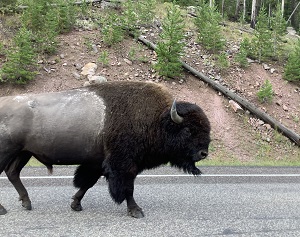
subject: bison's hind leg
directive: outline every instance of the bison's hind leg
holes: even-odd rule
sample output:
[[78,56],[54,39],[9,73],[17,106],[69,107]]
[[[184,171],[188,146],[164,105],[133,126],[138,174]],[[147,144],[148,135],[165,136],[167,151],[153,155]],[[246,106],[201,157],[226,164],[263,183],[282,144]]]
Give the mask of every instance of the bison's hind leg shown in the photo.
[[[18,152],[19,147],[15,147],[5,136],[1,136],[2,134],[0,133],[0,175],[4,170],[8,169],[7,168],[13,161],[18,155],[19,150]],[[6,209],[0,204],[0,215],[3,215],[7,213]]]
[[71,204],[71,208],[76,211],[80,211],[82,210],[81,201],[88,189],[94,186],[94,185],[102,175],[102,165],[100,164],[82,164],[75,171],[73,183],[75,187],[79,188],[79,190],[73,197],[73,201]]
[[28,193],[26,189],[20,179],[20,173],[23,168],[28,162],[32,156],[33,155],[29,152],[23,151],[19,153],[17,157],[10,162],[5,168],[5,172],[9,180],[13,185],[17,191],[19,195],[19,200],[22,201],[22,205],[25,209],[30,210],[32,209],[31,202],[29,198]]

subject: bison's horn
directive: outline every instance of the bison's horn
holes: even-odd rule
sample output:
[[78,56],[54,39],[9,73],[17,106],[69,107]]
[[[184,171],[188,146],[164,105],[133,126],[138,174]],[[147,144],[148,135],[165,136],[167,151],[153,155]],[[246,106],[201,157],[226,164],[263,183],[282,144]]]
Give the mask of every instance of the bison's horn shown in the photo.
[[178,115],[176,107],[176,101],[175,98],[171,108],[170,115],[171,113],[171,118],[175,123],[179,124],[183,122],[183,118],[179,115]]

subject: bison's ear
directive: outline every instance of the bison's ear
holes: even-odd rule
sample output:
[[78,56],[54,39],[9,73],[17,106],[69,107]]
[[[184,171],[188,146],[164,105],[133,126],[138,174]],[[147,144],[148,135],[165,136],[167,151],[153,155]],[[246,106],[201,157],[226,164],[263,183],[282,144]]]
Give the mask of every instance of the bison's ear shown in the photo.
[[171,109],[170,113],[171,117],[171,118],[175,123],[179,124],[183,122],[183,118],[179,115],[178,115],[176,107],[176,99],[174,99]]

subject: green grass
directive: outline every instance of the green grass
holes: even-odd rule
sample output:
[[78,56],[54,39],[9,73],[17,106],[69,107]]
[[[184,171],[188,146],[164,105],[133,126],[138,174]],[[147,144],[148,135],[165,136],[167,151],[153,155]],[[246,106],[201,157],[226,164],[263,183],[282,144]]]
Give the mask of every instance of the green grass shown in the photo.
[[199,166],[267,166],[265,167],[272,166],[284,166],[291,167],[300,166],[300,160],[297,161],[293,160],[282,160],[276,161],[272,160],[250,161],[230,160],[222,161],[214,160],[206,159],[208,160],[201,161],[196,164]]
[[34,158],[32,157],[28,163],[27,163],[26,167],[40,167],[44,166],[44,165]]
[[[259,160],[257,159],[248,161],[244,161],[238,160],[239,159],[233,157],[229,158],[224,158],[223,160],[221,156],[217,157],[210,157],[202,161],[198,162],[197,163],[198,166],[267,166],[289,166],[287,167],[296,166],[300,166],[300,157],[289,157],[287,156],[281,160],[277,160],[265,158],[263,158]],[[26,167],[44,167],[44,165],[42,164],[34,158],[31,158]]]

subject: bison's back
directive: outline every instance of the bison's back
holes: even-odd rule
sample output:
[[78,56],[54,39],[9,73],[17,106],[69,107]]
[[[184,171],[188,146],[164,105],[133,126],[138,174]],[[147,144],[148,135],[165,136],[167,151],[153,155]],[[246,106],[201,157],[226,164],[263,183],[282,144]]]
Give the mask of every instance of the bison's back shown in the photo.
[[0,99],[0,105],[1,123],[5,125],[8,129],[9,135],[14,143],[23,145],[23,149],[31,152],[41,158],[53,159],[58,162],[66,163],[67,160],[71,159],[75,160],[83,157],[92,156],[99,152],[97,141],[104,127],[105,111],[105,107],[104,100],[86,88],[68,91],[30,95],[4,97]]

